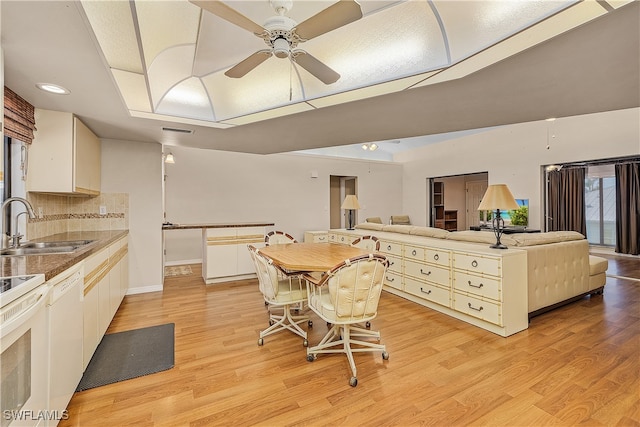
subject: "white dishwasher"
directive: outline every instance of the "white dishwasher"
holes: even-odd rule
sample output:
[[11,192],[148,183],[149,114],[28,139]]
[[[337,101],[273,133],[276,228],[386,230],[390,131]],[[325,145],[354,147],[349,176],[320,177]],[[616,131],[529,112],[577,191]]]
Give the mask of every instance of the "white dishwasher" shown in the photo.
[[47,308],[49,331],[49,368],[48,391],[48,410],[56,414],[61,415],[49,421],[49,426],[54,426],[58,424],[59,419],[65,416],[64,412],[81,379],[83,371],[83,307],[84,263],[80,262],[46,282],[51,286],[50,298]]

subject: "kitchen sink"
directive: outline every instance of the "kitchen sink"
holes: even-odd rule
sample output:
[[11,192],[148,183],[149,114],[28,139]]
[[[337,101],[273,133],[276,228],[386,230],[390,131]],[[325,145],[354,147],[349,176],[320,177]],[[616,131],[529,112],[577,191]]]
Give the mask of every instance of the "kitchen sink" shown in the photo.
[[54,254],[72,253],[80,248],[93,242],[93,240],[76,240],[72,241],[40,242],[28,242],[16,248],[8,248],[0,250],[0,255],[7,256],[43,255]]

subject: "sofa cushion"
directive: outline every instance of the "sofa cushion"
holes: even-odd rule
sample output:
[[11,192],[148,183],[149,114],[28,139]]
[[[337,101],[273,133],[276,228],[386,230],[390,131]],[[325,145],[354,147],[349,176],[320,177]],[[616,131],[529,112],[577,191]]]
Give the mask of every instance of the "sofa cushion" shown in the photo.
[[410,235],[415,235],[427,237],[446,238],[450,232],[446,230],[438,228],[428,227],[417,226],[413,226],[410,231]]
[[[450,232],[446,237],[446,239],[473,243],[485,243],[491,245],[496,243],[496,237],[493,232],[481,231],[465,230],[463,231]],[[516,241],[509,236],[503,234],[501,237],[501,243],[507,246],[516,246]]]
[[384,225],[382,229],[382,231],[389,232],[395,232],[405,234],[410,234],[410,230],[414,227],[410,225]]
[[608,260],[604,258],[596,256],[589,255],[589,261],[590,273],[589,271],[590,276],[594,276],[601,273],[605,273],[608,268]]
[[370,222],[369,222],[358,224],[354,227],[357,229],[374,230],[378,231],[382,231],[383,227],[383,224],[374,223]]
[[529,246],[563,242],[566,241],[581,240],[585,238],[583,234],[573,231],[551,231],[553,232],[533,233],[516,233],[509,235],[516,242],[517,246]]

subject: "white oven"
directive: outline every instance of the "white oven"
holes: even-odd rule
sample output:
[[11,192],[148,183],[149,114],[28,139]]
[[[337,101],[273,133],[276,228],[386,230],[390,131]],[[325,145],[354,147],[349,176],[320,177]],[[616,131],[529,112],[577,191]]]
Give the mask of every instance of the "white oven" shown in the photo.
[[43,284],[45,276],[41,275],[0,278],[0,427],[37,426],[44,426],[49,415],[47,409],[48,346],[48,335],[45,305],[48,300],[49,285]]

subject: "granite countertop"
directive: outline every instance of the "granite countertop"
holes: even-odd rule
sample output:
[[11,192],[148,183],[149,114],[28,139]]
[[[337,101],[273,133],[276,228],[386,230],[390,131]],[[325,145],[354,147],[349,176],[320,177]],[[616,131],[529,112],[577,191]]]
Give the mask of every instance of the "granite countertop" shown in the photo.
[[108,231],[81,231],[61,233],[38,239],[31,240],[34,242],[80,240],[96,240],[72,253],[43,255],[9,256],[0,256],[0,277],[34,274],[44,273],[47,281],[80,261],[101,250],[128,234],[128,230],[112,230]]
[[194,229],[217,228],[229,228],[252,227],[261,227],[274,226],[276,223],[262,222],[248,222],[246,223],[206,223],[184,224],[173,224],[171,223],[163,224],[162,229],[164,230],[187,229]]

